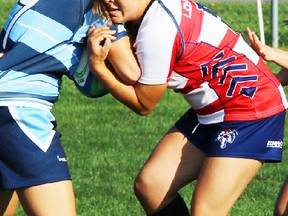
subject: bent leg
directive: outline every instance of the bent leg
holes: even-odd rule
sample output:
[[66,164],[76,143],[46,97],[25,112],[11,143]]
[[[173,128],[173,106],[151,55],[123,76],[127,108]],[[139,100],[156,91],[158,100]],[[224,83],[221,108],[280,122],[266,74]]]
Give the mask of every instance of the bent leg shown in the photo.
[[194,191],[191,204],[191,215],[196,216],[210,215],[217,216],[223,216],[228,214],[233,205],[262,166],[262,162],[252,159],[233,158],[213,157],[207,157],[204,163],[196,185]]
[[164,207],[176,198],[179,189],[197,178],[204,159],[204,154],[188,141],[183,134],[178,131],[174,126],[161,140],[152,153],[138,175],[135,181],[135,193],[137,197],[147,214],[153,214]]
[[15,215],[18,205],[19,202],[18,199],[16,192],[12,191],[13,190],[5,191],[0,190],[0,215],[5,216],[11,216]]
[[27,215],[47,216],[76,216],[76,210],[74,193],[71,180],[63,181],[53,183],[49,183],[17,190],[18,195],[21,203]]

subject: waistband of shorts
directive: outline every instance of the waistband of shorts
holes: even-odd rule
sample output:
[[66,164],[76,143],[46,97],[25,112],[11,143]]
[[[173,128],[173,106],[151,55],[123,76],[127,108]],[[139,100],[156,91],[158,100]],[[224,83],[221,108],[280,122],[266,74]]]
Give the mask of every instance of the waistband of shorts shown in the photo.
[[17,102],[17,99],[14,98],[13,100],[0,100],[0,107],[30,107],[39,109],[47,111],[50,111],[52,108],[53,104],[49,102],[43,100],[35,99],[29,99],[29,101],[25,100],[22,99],[24,98],[20,98]]

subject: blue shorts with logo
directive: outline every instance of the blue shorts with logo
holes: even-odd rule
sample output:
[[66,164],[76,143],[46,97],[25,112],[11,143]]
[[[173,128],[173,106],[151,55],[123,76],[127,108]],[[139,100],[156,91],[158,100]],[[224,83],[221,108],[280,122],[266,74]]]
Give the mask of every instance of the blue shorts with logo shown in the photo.
[[66,157],[60,141],[60,133],[55,131],[56,126],[56,122],[51,112],[29,107],[0,107],[0,189],[5,190],[26,187],[65,180],[71,180],[68,168]]
[[224,122],[208,125],[200,124],[194,111],[190,109],[175,123],[175,127],[186,136],[189,141],[208,156],[213,157],[223,157],[246,158],[255,159],[267,162],[281,162],[282,158],[283,145],[285,121],[285,112],[275,115],[271,117],[253,121],[236,121]]

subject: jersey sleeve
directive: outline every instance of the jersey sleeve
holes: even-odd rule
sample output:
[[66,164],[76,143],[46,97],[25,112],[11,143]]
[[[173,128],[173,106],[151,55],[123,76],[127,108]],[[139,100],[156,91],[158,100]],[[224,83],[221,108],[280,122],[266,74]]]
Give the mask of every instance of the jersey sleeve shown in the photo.
[[[164,10],[159,7],[153,7],[149,9],[149,13],[146,14],[139,28],[134,47],[136,51],[137,58],[138,58],[142,73],[139,82],[145,84],[151,85],[164,84],[168,81],[171,70],[174,42],[177,31],[175,25],[168,15]],[[153,22],[149,21],[153,16]]]
[[111,30],[115,30],[116,31],[115,36],[116,36],[116,40],[112,41],[113,42],[120,39],[121,38],[128,35],[128,34],[124,26],[125,25],[119,24],[112,24],[110,28]]

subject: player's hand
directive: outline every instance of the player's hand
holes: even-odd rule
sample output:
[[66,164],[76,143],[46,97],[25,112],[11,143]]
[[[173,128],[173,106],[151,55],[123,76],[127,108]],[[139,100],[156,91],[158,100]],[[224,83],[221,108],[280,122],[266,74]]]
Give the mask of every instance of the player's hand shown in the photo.
[[3,56],[4,57],[5,54],[4,53],[0,53],[0,60]]
[[104,64],[104,62],[112,45],[111,41],[116,39],[116,37],[112,35],[115,34],[115,30],[110,30],[109,27],[103,27],[97,28],[93,26],[89,30],[88,34],[87,47],[89,59],[91,64]]
[[246,30],[246,32],[250,42],[250,44],[253,50],[261,57],[265,60],[268,61],[272,61],[273,59],[273,57],[271,56],[273,53],[273,48],[270,47],[264,44],[260,41],[258,37],[254,31],[251,31],[249,27],[247,27]]

